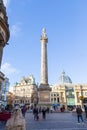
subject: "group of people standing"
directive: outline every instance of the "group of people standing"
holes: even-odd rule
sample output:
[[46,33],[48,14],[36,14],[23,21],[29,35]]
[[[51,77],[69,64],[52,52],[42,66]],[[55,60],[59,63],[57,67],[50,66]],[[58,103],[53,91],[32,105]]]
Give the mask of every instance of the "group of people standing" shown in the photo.
[[44,108],[46,107],[40,108],[42,107],[39,108],[35,106],[33,110],[34,118],[34,120],[39,120],[39,113],[42,113],[42,119],[46,119],[46,113],[48,109]]

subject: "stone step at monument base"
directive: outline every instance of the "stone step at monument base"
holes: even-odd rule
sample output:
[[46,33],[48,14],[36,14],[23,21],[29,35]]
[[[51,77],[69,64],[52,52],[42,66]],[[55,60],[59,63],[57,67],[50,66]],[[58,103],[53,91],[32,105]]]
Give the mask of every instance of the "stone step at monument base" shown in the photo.
[[53,104],[49,102],[45,103],[47,102],[42,102],[38,103],[38,106],[45,107],[51,107],[52,105]]
[[38,87],[38,91],[47,91],[45,90],[50,91],[51,91],[51,86],[50,88],[49,84],[40,84],[39,89]]

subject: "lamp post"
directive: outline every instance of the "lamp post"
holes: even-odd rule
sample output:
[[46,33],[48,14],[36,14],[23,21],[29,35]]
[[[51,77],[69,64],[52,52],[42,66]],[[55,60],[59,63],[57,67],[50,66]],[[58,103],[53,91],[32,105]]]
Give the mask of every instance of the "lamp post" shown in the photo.
[[80,96],[79,99],[80,97],[82,107],[83,109],[83,104],[84,96]]
[[82,89],[82,85],[80,86],[81,92],[81,96],[79,97],[81,101],[82,109],[83,107],[83,102],[84,98]]

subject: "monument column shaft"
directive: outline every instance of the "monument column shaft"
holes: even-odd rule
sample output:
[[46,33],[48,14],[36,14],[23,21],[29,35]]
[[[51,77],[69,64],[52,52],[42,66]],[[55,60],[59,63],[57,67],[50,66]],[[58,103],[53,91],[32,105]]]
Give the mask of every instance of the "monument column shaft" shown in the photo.
[[48,65],[47,61],[48,63],[47,58],[47,47],[48,39],[46,34],[46,30],[44,27],[42,30],[42,34],[40,39],[41,45],[41,82],[39,87],[38,88],[38,100],[39,100],[38,104],[41,106],[46,106],[51,105],[50,94],[51,89],[48,83]]
[[48,39],[43,39],[42,37],[41,42],[41,84],[48,84],[48,71],[47,58],[47,43]]

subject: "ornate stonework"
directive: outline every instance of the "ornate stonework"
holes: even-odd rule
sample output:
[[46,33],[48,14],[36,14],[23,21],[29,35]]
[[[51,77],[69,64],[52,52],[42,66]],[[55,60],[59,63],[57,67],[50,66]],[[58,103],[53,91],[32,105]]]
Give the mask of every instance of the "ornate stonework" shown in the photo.
[[6,12],[6,7],[4,5],[2,0],[0,0],[0,66],[1,68],[1,64],[3,53],[3,49],[5,45],[6,45],[9,39],[10,35],[9,29],[8,18]]
[[14,86],[14,104],[21,104],[19,105],[27,104],[28,105],[35,104],[39,101],[37,101],[38,99],[37,90],[37,86],[35,82],[35,77],[34,79],[33,75],[32,75],[28,77],[22,77],[21,81],[19,82],[21,83],[16,83]]

